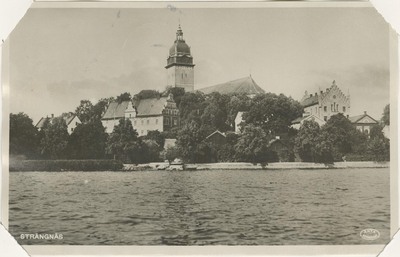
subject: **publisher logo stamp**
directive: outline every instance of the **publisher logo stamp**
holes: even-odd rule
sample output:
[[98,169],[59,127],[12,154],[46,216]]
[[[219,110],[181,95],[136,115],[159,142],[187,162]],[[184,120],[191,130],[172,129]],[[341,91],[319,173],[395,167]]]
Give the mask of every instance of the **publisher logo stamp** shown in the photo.
[[360,234],[361,238],[365,240],[369,240],[370,241],[378,239],[380,236],[380,232],[378,230],[374,229],[365,229],[360,232]]

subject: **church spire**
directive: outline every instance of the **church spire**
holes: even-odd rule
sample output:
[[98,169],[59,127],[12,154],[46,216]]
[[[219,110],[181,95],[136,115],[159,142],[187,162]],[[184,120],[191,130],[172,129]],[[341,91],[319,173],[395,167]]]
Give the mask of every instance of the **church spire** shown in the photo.
[[182,31],[180,23],[179,24],[178,29],[176,33],[176,40],[179,41],[183,41],[183,31]]

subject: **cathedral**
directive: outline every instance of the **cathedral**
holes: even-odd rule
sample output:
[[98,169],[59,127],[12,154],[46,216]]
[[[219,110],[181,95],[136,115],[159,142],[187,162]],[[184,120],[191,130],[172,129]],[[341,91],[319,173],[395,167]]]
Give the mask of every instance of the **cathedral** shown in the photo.
[[167,70],[167,86],[174,87],[180,87],[185,89],[185,92],[190,92],[194,91],[194,69],[193,58],[191,55],[190,47],[188,46],[183,38],[183,34],[180,24],[176,33],[176,39],[171,47],[169,51],[169,56],[167,60],[167,64],[165,67]]

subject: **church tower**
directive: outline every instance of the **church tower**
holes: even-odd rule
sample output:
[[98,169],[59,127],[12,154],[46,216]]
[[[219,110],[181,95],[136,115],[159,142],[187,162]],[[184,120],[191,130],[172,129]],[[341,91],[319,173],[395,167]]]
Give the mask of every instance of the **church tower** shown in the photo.
[[180,24],[176,33],[176,39],[173,44],[169,51],[169,56],[167,60],[167,64],[165,67],[167,70],[168,82],[167,86],[178,87],[184,88],[186,92],[194,91],[194,69],[193,58],[190,52],[190,48],[185,42],[183,38],[183,33]]

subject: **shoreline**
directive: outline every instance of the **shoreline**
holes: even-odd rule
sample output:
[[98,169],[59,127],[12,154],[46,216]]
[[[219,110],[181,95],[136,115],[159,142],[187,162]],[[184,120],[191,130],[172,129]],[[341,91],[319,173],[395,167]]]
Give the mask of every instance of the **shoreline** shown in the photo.
[[336,162],[332,164],[297,162],[284,162],[270,163],[264,166],[260,164],[255,164],[243,162],[208,163],[190,164],[170,164],[163,162],[151,163],[135,165],[133,164],[125,164],[121,171],[149,171],[172,170],[188,170],[186,171],[195,170],[265,170],[277,170],[300,169],[302,170],[307,169],[335,169],[358,168],[390,168],[390,162],[359,161],[361,162]]

